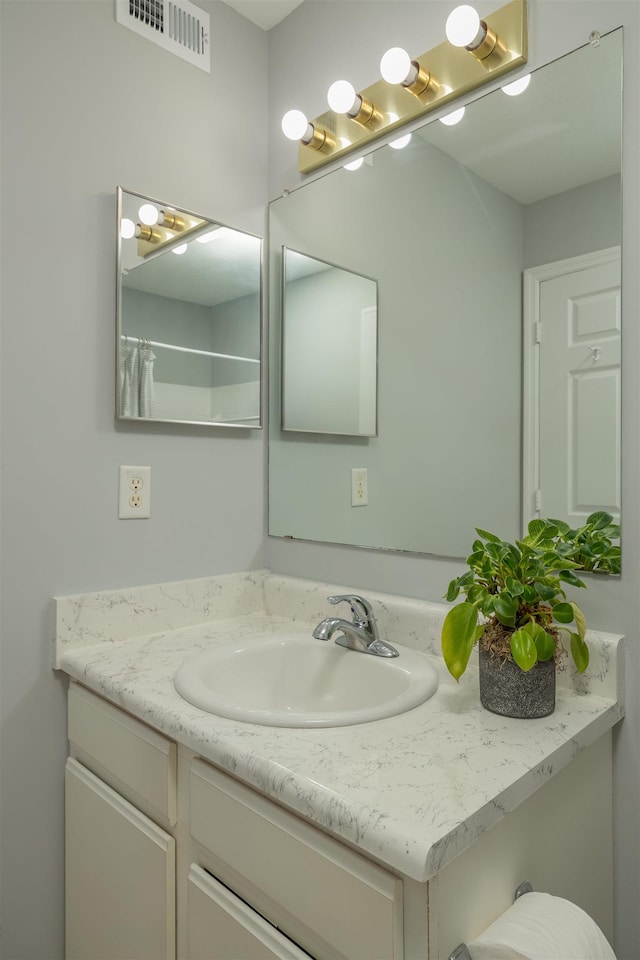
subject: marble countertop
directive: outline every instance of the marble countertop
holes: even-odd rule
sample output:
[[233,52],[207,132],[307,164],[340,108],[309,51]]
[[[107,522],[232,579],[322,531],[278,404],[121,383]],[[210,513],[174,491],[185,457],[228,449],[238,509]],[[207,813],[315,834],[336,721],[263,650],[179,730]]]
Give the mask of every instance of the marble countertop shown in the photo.
[[[620,638],[602,634],[591,638],[594,682],[582,688],[558,688],[557,706],[550,718],[521,721],[491,715],[479,703],[477,672],[471,667],[457,685],[435,653],[439,623],[447,607],[366,592],[378,604],[382,637],[422,649],[431,658],[440,676],[440,686],[433,698],[403,715],[343,728],[298,729],[267,727],[209,715],[185,702],[174,689],[173,676],[183,661],[214,644],[260,631],[309,635],[319,609],[323,617],[327,590],[345,589],[263,574],[249,576],[250,601],[246,602],[247,580],[242,587],[242,603],[205,603],[209,619],[197,622],[203,615],[189,585],[190,605],[176,585],[158,585],[155,606],[148,594],[143,604],[141,590],[57,598],[56,667],[110,701],[339,838],[352,844],[394,870],[418,881],[428,880],[480,835],[529,796],[546,780],[607,731],[624,715],[616,693]],[[158,597],[170,596],[174,616],[158,615]],[[227,596],[231,580],[216,594],[218,582],[225,578],[210,578],[215,594]],[[127,629],[126,609],[135,621],[135,628]],[[156,629],[168,620],[168,629]]]

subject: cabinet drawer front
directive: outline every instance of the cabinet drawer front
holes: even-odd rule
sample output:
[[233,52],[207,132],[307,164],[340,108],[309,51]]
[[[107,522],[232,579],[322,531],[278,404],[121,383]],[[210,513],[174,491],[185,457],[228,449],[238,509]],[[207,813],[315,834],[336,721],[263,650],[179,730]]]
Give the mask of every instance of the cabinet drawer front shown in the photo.
[[73,753],[87,766],[116,790],[159,822],[171,826],[176,823],[176,744],[76,683],[71,683],[69,693],[68,718],[68,734]]
[[309,955],[304,952],[239,898],[199,867],[192,864],[188,879],[188,960],[310,960]]
[[190,826],[192,837],[210,852],[221,866],[221,879],[228,878],[244,898],[303,947],[316,954],[353,960],[379,960],[402,957],[402,881],[269,800],[202,761],[194,760],[190,777]]

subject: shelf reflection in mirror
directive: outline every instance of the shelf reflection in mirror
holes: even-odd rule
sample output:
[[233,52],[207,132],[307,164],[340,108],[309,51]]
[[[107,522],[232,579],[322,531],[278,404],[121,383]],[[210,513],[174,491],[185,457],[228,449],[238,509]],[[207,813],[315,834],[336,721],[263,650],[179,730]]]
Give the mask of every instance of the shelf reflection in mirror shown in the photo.
[[118,225],[116,409],[118,419],[255,428],[261,427],[261,239],[161,202],[118,188]]
[[[529,316],[523,329],[523,287],[592,257],[620,258],[621,29],[532,73],[530,84],[519,97],[505,96],[499,89],[466,105],[463,121],[452,128],[434,120],[415,130],[406,150],[375,149],[356,173],[335,169],[270,203],[271,369],[269,464],[269,533],[275,536],[455,557],[466,557],[477,526],[510,540],[520,537],[525,520],[536,515],[582,520],[597,508],[619,515],[620,503],[620,301],[619,258],[599,291],[571,290],[565,299],[568,336],[584,347],[573,365],[559,372],[550,366],[566,349],[544,335],[530,370],[523,375],[524,347],[535,353],[535,328]],[[288,435],[281,430],[279,362],[280,250],[285,245],[378,279],[378,427],[376,439]],[[349,494],[352,467],[368,468],[369,505],[352,510]],[[558,379],[552,411],[534,410],[546,376]],[[579,446],[585,439],[597,438],[596,445]],[[597,478],[594,465],[607,467]],[[563,423],[562,442],[555,421]]]

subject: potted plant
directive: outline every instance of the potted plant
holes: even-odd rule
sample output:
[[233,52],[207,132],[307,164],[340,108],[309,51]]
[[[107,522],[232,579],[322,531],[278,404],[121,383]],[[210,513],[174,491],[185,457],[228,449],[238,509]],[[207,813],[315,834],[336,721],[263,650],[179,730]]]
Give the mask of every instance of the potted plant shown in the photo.
[[566,635],[577,670],[582,673],[588,666],[589,654],[585,640],[586,618],[574,600],[567,600],[565,587],[585,588],[575,571],[620,572],[620,548],[611,542],[620,533],[610,514],[600,511],[591,515],[582,527],[573,530],[563,521],[548,519],[532,519],[524,539],[509,543],[492,533],[479,529],[467,562],[469,570],[449,583],[446,599],[451,602],[464,592],[465,601],[451,608],[444,620],[441,639],[443,656],[447,667],[457,681],[464,672],[475,644],[479,643],[480,689],[481,702],[485,708],[505,716],[528,718],[547,716],[555,709],[555,670],[565,652],[560,634]]

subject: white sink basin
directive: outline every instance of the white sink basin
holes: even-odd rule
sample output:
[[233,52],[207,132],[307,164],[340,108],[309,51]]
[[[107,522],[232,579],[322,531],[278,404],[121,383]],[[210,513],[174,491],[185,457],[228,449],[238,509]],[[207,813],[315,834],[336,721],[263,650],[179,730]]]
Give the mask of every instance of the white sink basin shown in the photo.
[[177,692],[191,704],[210,713],[236,720],[280,727],[329,727],[356,724],[400,714],[429,699],[437,690],[438,680],[435,669],[423,654],[394,643],[400,655],[391,660],[344,649],[333,642],[316,640],[307,634],[274,635],[265,633],[245,640],[217,645],[188,660],[175,674],[174,683]]

